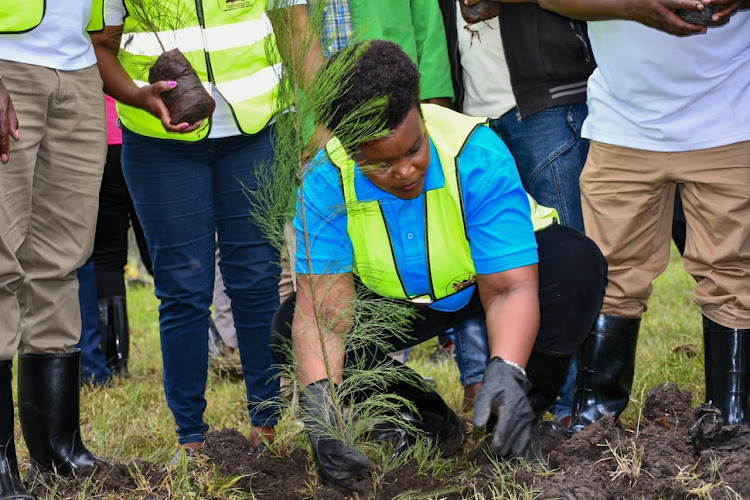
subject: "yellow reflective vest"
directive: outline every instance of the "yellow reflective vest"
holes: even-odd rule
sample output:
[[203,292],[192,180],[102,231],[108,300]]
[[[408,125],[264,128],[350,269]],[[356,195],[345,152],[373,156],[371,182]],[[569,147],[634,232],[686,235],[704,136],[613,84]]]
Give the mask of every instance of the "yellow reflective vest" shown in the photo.
[[[125,18],[121,45],[118,56],[120,63],[132,79],[140,86],[148,85],[148,71],[163,51],[162,44],[166,50],[179,48],[192,65],[209,93],[214,85],[230,106],[238,128],[244,134],[254,134],[264,128],[274,114],[281,64],[270,21],[266,13],[267,0],[193,0],[153,1],[159,5],[160,15],[151,19],[156,24],[157,34],[134,15],[130,0],[125,0],[125,6],[130,14]],[[206,137],[210,129],[210,118],[196,131],[184,134],[165,131],[159,120],[147,111],[118,102],[118,114],[123,125],[134,133],[151,137],[187,141],[197,141]]]
[[[349,158],[338,140],[334,138],[326,146],[327,154],[340,173],[348,221],[347,231],[353,245],[354,263],[353,270],[370,290],[384,297],[406,299],[419,303],[428,303],[458,292],[476,283],[476,273],[470,251],[458,169],[458,158],[466,143],[476,128],[487,123],[486,119],[466,116],[436,105],[424,104],[422,108],[427,129],[437,151],[445,180],[445,186],[424,192],[425,214],[425,244],[431,290],[428,296],[408,296],[398,268],[385,217],[378,201],[359,202],[357,198],[354,184],[355,162]],[[556,210],[539,205],[527,194],[534,231],[546,228],[559,220]]]
[[[0,3],[0,34],[18,34],[30,31],[37,27],[42,21],[46,11],[46,0],[2,0]],[[92,0],[92,17],[86,29],[89,32],[101,31],[104,27],[106,0]]]

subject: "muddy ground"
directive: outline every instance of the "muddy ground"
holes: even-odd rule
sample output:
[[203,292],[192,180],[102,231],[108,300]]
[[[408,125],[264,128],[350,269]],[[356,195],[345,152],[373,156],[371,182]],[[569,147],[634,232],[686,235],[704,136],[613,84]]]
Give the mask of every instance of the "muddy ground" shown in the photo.
[[[642,409],[640,423],[636,429],[620,429],[611,418],[603,419],[567,441],[543,440],[544,450],[553,473],[544,473],[529,467],[507,468],[501,473],[485,453],[482,442],[468,435],[463,448],[454,457],[457,466],[433,473],[421,469],[413,461],[400,468],[388,471],[376,485],[371,481],[360,484],[359,498],[391,499],[400,495],[402,499],[418,495],[423,498],[508,498],[513,492],[520,497],[533,488],[535,498],[584,499],[588,500],[638,498],[650,499],[725,498],[750,498],[750,445],[743,444],[733,449],[710,449],[699,451],[687,441],[688,433],[695,420],[690,393],[680,390],[672,383],[651,390]],[[304,450],[298,449],[276,457],[268,452],[254,453],[247,439],[234,429],[208,433],[200,466],[222,476],[242,476],[232,487],[254,492],[256,498],[283,499],[315,498],[324,499],[357,498],[349,491],[321,484],[315,477],[314,467]],[[75,498],[83,487],[92,492],[91,498],[136,494],[138,499],[171,499],[173,477],[160,466],[145,462],[135,462],[80,471],[77,477],[59,483],[57,498]],[[225,495],[205,491],[203,498],[221,498]]]

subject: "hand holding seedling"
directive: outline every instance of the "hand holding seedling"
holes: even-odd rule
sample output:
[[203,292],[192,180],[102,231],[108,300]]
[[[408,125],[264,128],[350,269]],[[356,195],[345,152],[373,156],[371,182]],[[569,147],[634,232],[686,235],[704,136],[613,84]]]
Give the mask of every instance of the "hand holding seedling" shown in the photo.
[[194,131],[202,125],[203,119],[191,124],[184,122],[173,124],[171,122],[171,116],[160,94],[171,91],[176,87],[177,81],[158,81],[153,84],[147,85],[139,88],[136,94],[137,106],[145,110],[159,118],[165,130],[180,133],[186,133]]
[[12,136],[16,141],[19,139],[18,126],[18,120],[10,97],[2,81],[0,79],[0,161],[7,164],[10,154],[10,137]]

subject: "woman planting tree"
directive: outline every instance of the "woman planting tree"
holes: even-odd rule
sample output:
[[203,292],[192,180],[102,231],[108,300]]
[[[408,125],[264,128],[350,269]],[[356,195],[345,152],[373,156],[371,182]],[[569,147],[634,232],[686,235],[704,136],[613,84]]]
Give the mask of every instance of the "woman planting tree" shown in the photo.
[[[207,374],[207,337],[214,273],[215,232],[222,257],[221,268],[234,315],[253,428],[250,441],[256,447],[273,438],[277,414],[272,406],[257,407],[251,403],[273,399],[278,393],[269,343],[271,319],[278,304],[278,255],[248,214],[249,205],[245,190],[253,188],[273,156],[272,133],[281,60],[275,46],[268,13],[278,5],[269,1],[108,0],[107,28],[93,39],[106,92],[118,100],[118,110],[123,130],[122,162],[124,175],[145,234],[152,261],[156,295],[160,300],[160,328],[166,399],[176,421],[179,443],[185,448],[199,447],[209,426],[203,420]],[[189,121],[174,120],[160,97],[183,84],[182,80],[147,83],[143,77],[163,52],[180,48],[217,104],[211,117],[212,105]],[[305,1],[295,0],[276,13],[286,29],[307,23]],[[319,50],[306,51],[308,76],[322,60]]]
[[[296,374],[305,387],[300,403],[320,475],[326,480],[343,485],[373,469],[369,459],[326,430],[337,417],[337,389],[346,379],[350,362],[354,359],[368,367],[396,365],[398,371],[410,371],[385,357],[387,352],[418,344],[471,317],[486,320],[491,358],[476,404],[473,424],[484,427],[496,415],[491,450],[503,456],[529,456],[532,422],[555,400],[572,355],[583,342],[600,306],[606,282],[606,263],[595,245],[583,235],[556,223],[556,212],[537,205],[523,190],[513,160],[503,143],[479,120],[432,105],[419,105],[419,71],[403,51],[390,42],[375,41],[349,49],[360,51],[351,71],[337,77],[336,61],[353,53],[344,51],[327,62],[317,79],[323,84],[329,79],[340,78],[340,94],[325,102],[317,117],[336,137],[319,153],[303,176],[296,214],[298,291],[281,306],[274,319],[274,330],[279,333],[275,355],[286,362],[282,340],[291,338]],[[401,378],[355,396],[361,401],[383,392],[402,396],[401,421],[437,439],[450,438],[459,427],[459,419],[437,393],[422,385],[405,384]],[[346,339],[359,325],[353,306],[363,296],[399,299],[417,313],[407,332],[410,338],[391,333],[388,322],[382,320],[378,340],[360,342],[350,351]],[[372,436],[388,440],[404,434],[379,427]],[[351,134],[354,127],[372,132]]]

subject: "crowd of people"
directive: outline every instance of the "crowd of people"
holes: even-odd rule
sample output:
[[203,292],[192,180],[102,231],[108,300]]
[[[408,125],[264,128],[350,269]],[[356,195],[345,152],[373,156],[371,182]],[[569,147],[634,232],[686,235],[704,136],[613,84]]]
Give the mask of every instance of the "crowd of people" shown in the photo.
[[[567,437],[606,415],[620,416],[629,401],[639,329],[654,280],[668,265],[675,199],[684,207],[684,267],[696,280],[694,296],[703,316],[706,400],[721,410],[725,425],[750,423],[750,0],[537,0],[237,0],[231,1],[31,0],[0,7],[0,498],[32,499],[20,478],[15,449],[11,365],[17,355],[19,421],[34,469],[64,473],[102,461],[84,446],[79,425],[80,383],[103,383],[128,372],[129,339],[123,270],[127,257],[127,230],[132,224],[158,299],[165,396],[175,421],[180,453],[198,453],[209,427],[204,418],[214,280],[221,276],[232,312],[226,344],[240,352],[253,447],[259,452],[274,439],[278,420],[279,364],[293,364],[300,390],[300,412],[321,478],[341,486],[374,470],[369,458],[326,431],[335,419],[335,394],[354,358],[345,346],[355,303],[363,298],[399,300],[415,313],[406,338],[384,325],[377,340],[358,344],[357,363],[389,367],[403,376],[376,389],[409,402],[371,437],[407,448],[399,417],[427,439],[449,439],[462,425],[454,410],[429,385],[402,382],[420,378],[389,354],[452,331],[467,409],[473,406],[473,425],[489,430],[491,450],[500,456],[534,458],[539,431]],[[260,205],[253,197],[275,153],[277,119],[300,109],[279,107],[281,68],[293,68],[293,86],[304,91],[330,85],[339,90],[317,110],[319,153],[301,166],[296,215],[286,230],[289,255],[282,256],[251,212]],[[188,83],[183,79],[149,81],[147,73],[161,53],[180,48],[215,103],[213,111],[193,121],[176,122],[162,97]],[[548,409],[558,418],[554,425],[535,425]],[[376,103],[365,118],[362,103]]]

